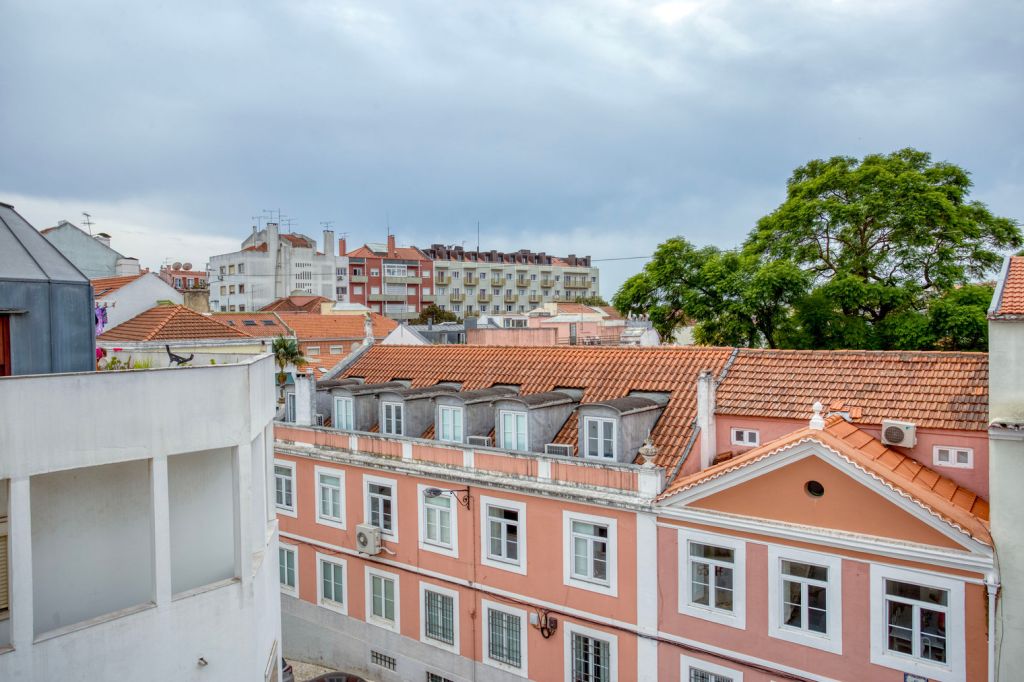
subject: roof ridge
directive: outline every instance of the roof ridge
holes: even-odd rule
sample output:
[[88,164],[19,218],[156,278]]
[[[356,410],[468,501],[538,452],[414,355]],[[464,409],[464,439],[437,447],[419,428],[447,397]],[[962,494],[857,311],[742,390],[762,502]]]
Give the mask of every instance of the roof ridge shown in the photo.
[[[143,340],[150,341],[177,315],[178,308],[185,308],[177,304],[169,307],[169,311],[160,324],[159,324],[147,334]],[[162,308],[164,306],[155,306],[149,310]],[[145,314],[145,313],[140,313],[140,315]]]

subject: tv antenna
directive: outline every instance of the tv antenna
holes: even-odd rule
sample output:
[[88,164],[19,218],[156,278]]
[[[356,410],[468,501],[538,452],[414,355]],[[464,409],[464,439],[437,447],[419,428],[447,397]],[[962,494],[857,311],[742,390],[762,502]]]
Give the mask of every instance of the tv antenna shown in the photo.
[[320,224],[324,231],[325,230],[331,230],[334,223],[334,221],[327,220],[329,221],[320,221]]
[[82,214],[84,218],[83,224],[85,224],[88,230],[90,235],[92,235],[91,227],[94,223],[91,220],[91,214],[83,211]]

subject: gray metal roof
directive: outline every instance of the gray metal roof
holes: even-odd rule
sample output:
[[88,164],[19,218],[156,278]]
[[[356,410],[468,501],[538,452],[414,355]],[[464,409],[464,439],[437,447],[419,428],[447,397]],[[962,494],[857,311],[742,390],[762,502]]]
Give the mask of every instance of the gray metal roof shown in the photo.
[[595,406],[601,406],[610,408],[616,410],[622,415],[650,410],[663,408],[664,404],[658,402],[650,398],[632,395],[620,398],[590,403],[581,406],[581,408]]
[[515,397],[517,393],[516,389],[508,386],[496,386],[492,387],[458,392],[452,396],[459,399],[466,404],[473,404],[483,402],[489,402],[508,397]]
[[529,409],[533,409],[550,406],[568,403],[574,403],[578,400],[566,392],[556,390],[525,395],[513,395],[505,396],[498,399],[507,400],[512,400],[523,403]]
[[454,393],[458,390],[457,386],[449,384],[439,384],[430,386],[415,388],[408,388],[404,390],[394,391],[405,400],[428,398]]
[[66,282],[77,283],[82,282],[88,284],[89,280],[54,246],[46,239],[8,204],[0,203],[0,279],[15,280]]
[[334,387],[347,390],[354,395],[370,394],[388,391],[402,391],[409,387],[404,383],[392,381],[378,384],[360,384],[340,386]]

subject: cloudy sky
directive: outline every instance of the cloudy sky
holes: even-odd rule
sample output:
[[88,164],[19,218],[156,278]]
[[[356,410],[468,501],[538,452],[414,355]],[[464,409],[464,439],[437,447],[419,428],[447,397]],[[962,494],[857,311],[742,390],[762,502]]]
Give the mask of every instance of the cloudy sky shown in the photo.
[[[90,212],[97,228],[112,233],[115,247],[155,268],[166,259],[203,263],[213,254],[234,250],[263,209],[282,209],[297,230],[320,238],[320,221],[329,220],[354,243],[382,239],[389,221],[401,244],[474,243],[479,220],[482,248],[523,248],[615,258],[648,254],[663,239],[680,233],[698,244],[735,245],[761,216],[779,205],[790,170],[809,159],[917,147],[972,171],[976,196],[1002,215],[1024,220],[1024,87],[1024,3],[1014,1],[730,0],[558,0],[407,2],[317,0],[144,2],[97,0],[5,0],[0,7],[0,142],[0,201],[11,202],[38,228]],[[604,294],[609,297],[643,260],[602,262]]]

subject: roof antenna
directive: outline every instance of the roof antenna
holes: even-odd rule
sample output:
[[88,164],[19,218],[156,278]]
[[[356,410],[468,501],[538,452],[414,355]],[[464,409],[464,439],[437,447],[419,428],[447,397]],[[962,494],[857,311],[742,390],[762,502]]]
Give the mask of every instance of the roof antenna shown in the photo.
[[91,226],[94,224],[91,220],[91,215],[87,212],[82,212],[84,219],[83,223],[87,226],[90,236],[92,235]]
[[320,224],[324,231],[325,230],[329,230],[333,227],[334,221],[320,221]]
[[479,255],[480,249],[480,222],[478,219],[477,224],[477,241],[476,250]]

